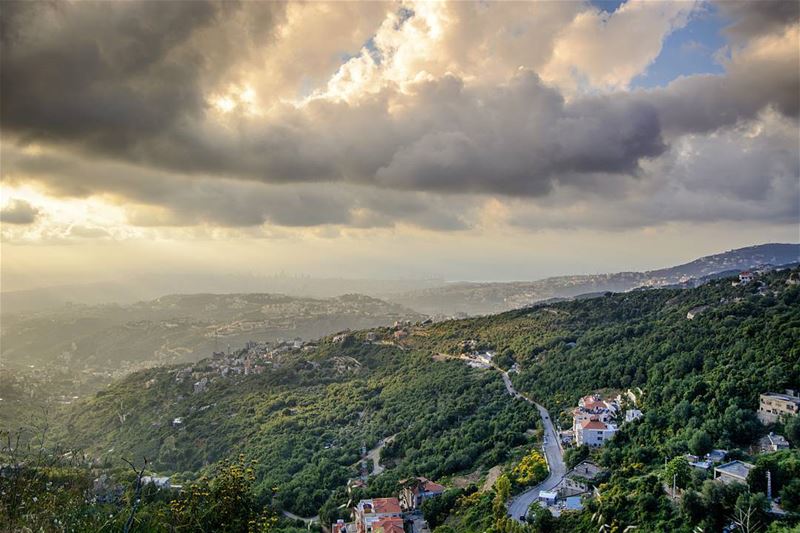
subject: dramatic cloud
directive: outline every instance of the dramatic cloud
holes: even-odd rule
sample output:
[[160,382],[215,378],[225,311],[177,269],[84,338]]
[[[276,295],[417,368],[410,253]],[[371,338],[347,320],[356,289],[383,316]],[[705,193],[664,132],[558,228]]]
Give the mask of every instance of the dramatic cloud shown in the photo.
[[39,215],[39,210],[26,201],[17,199],[12,199],[8,205],[0,209],[0,222],[9,224],[22,225],[26,225],[34,223]]
[[[630,85],[658,59],[667,39],[708,9],[693,2],[650,2],[631,0],[610,14],[581,2],[357,4],[229,2],[6,2],[2,27],[0,114],[4,131],[2,179],[18,187],[31,183],[55,198],[93,198],[119,208],[132,226],[290,227],[335,226],[358,228],[410,226],[432,230],[461,230],[485,225],[489,206],[500,206],[497,218],[522,227],[558,226],[639,227],[681,219],[703,221],[754,220],[787,223],[798,216],[797,155],[800,78],[800,26],[795,2],[721,2],[718,9],[728,21],[728,45],[717,54],[724,73],[683,76],[660,88],[645,90]],[[69,234],[85,238],[100,234],[77,223]]]
[[795,24],[800,16],[800,3],[789,0],[760,0],[756,2],[745,0],[720,0],[716,4],[728,18],[732,20],[732,24],[727,29],[728,33],[738,38],[747,38],[774,32],[780,33],[786,25]]

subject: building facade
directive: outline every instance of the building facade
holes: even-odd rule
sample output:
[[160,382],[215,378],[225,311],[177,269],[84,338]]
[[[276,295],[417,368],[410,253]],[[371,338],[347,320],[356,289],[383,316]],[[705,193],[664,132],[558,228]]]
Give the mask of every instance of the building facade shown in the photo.
[[772,424],[779,422],[782,418],[794,416],[800,414],[800,398],[794,390],[786,390],[785,393],[780,393],[768,392],[760,395],[760,402],[759,409],[757,414],[760,421],[765,425]]

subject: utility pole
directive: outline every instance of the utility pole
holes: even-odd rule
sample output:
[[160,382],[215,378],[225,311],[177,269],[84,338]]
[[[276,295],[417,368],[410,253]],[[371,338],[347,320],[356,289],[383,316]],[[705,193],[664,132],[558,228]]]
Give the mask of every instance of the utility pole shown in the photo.
[[771,473],[768,469],[766,473],[767,481],[767,497],[770,502],[772,499],[772,490],[771,477]]

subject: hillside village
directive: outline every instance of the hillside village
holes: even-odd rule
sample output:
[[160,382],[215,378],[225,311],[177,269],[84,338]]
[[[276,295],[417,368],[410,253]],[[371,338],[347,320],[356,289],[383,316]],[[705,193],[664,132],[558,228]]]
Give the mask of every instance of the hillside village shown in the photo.
[[[171,442],[195,441],[199,429],[212,440],[220,425],[236,417],[245,429],[253,416],[226,409],[222,398],[257,394],[289,376],[310,376],[310,385],[323,379],[336,389],[338,381],[358,380],[396,360],[399,384],[415,367],[440,368],[446,381],[458,365],[468,375],[496,385],[510,410],[522,413],[522,405],[533,407],[503,453],[487,455],[491,462],[466,473],[457,466],[436,475],[417,467],[393,482],[389,481],[404,464],[404,452],[417,436],[414,418],[369,443],[347,441],[347,435],[361,426],[364,410],[346,416],[354,421],[345,433],[331,432],[318,442],[320,457],[342,457],[344,479],[325,488],[335,493],[336,511],[323,514],[336,520],[320,524],[320,503],[299,509],[282,505],[283,519],[317,523],[331,531],[399,531],[432,531],[442,523],[425,512],[437,501],[452,503],[462,496],[496,494],[498,479],[521,479],[515,473],[525,457],[535,453],[554,475],[515,483],[505,502],[509,519],[521,523],[535,521],[541,509],[565,521],[585,510],[594,511],[621,468],[608,461],[607,450],[619,450],[642,425],[652,424],[656,384],[639,381],[629,387],[573,388],[565,395],[545,406],[537,404],[527,378],[533,369],[548,364],[548,357],[535,350],[527,359],[511,353],[504,339],[521,324],[543,324],[537,344],[548,345],[562,363],[576,356],[575,364],[588,364],[583,354],[598,354],[581,327],[553,332],[553,324],[568,324],[577,311],[589,309],[602,319],[628,305],[637,314],[645,303],[669,325],[701,331],[718,323],[738,310],[767,308],[797,288],[790,274],[760,273],[748,282],[725,280],[700,291],[645,291],[601,297],[594,301],[532,306],[499,319],[490,317],[451,322],[396,320],[392,326],[362,330],[345,330],[312,342],[293,337],[272,342],[250,341],[240,350],[216,351],[200,362],[147,372],[148,379],[134,380],[142,397],[154,393],[165,399],[163,405],[151,413],[137,411],[132,400],[112,400],[113,427],[125,432],[139,432],[141,425],[162,450]],[[761,389],[755,405],[735,416],[759,421],[759,429],[749,428],[748,446],[728,444],[735,435],[722,439],[692,437],[662,459],[664,472],[656,473],[664,494],[677,503],[689,490],[686,479],[734,487],[742,485],[765,492],[763,467],[794,451],[796,442],[785,422],[800,413],[800,399],[794,390]],[[193,479],[151,466],[142,480],[176,494]],[[293,402],[283,403],[277,398],[276,408],[280,424],[291,424],[305,409]],[[112,502],[120,493],[119,485],[97,477],[97,499]],[[779,481],[771,499],[774,516],[787,512],[780,497],[787,494]],[[702,302],[717,301],[693,320],[684,320],[685,313]],[[112,399],[104,391],[96,400],[103,405]],[[637,353],[647,353],[649,344],[635,344]],[[355,458],[347,451],[355,446],[362,450]],[[407,394],[398,398],[402,405],[409,403]],[[95,467],[108,459],[96,459]]]
[[[567,450],[585,448],[596,450],[607,444],[625,424],[635,423],[646,414],[639,408],[644,393],[641,388],[629,389],[609,399],[595,392],[582,397],[570,412],[572,423],[570,429],[557,432],[562,455]],[[403,488],[396,497],[391,495],[354,502],[350,521],[340,519],[329,528],[336,533],[359,532],[398,532],[406,529],[418,533],[430,530],[421,512],[422,501],[442,495],[447,488],[424,478],[418,478],[419,484]],[[564,511],[577,511],[584,508],[588,500],[598,495],[598,484],[610,474],[588,457],[567,471],[552,489],[540,490],[535,487],[526,490],[537,494],[534,501],[557,517]],[[245,350],[233,355],[215,353],[211,364],[211,374],[222,377],[257,374],[279,363],[282,354],[314,350],[318,345],[295,340],[282,341],[273,346],[250,342]],[[754,464],[731,457],[729,450],[713,449],[700,456],[689,454],[674,458],[685,461],[688,466],[721,483],[748,483],[748,475]],[[398,321],[391,327],[359,334],[347,331],[332,336],[328,341],[335,345],[357,342],[395,345],[402,348],[402,342],[411,335],[420,335],[433,321],[427,320],[422,322]],[[800,397],[790,390],[783,393],[766,392],[761,395],[757,417],[767,428],[800,412]],[[475,338],[459,342],[460,354],[437,356],[460,359],[473,368],[489,371],[500,370],[496,361],[497,352]],[[784,436],[769,432],[750,451],[755,455],[789,449],[790,445]],[[176,379],[202,378],[193,385],[195,392],[204,392],[211,375],[196,372],[189,368],[176,372]],[[754,282],[769,270],[742,272],[732,286],[743,286]],[[348,484],[348,490],[367,487],[370,475],[365,467],[360,478],[352,479]],[[760,283],[757,296],[776,294]],[[688,312],[697,316],[711,306],[701,306]],[[679,493],[665,483],[665,490],[676,498]],[[507,374],[520,373],[519,365],[514,363]],[[516,397],[522,396],[510,387],[509,393]],[[795,285],[795,278],[789,278],[786,285]],[[775,503],[776,512],[781,512],[779,506]]]

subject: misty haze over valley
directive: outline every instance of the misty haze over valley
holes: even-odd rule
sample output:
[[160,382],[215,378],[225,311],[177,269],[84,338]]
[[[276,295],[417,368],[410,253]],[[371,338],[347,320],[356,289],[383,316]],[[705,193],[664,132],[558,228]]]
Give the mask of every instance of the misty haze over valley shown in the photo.
[[800,0],[415,0],[334,2],[197,0],[3,0],[0,4],[0,533],[800,533]]

